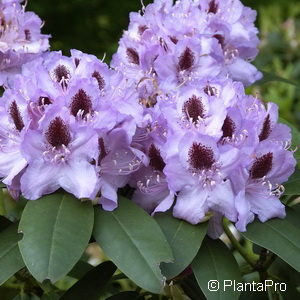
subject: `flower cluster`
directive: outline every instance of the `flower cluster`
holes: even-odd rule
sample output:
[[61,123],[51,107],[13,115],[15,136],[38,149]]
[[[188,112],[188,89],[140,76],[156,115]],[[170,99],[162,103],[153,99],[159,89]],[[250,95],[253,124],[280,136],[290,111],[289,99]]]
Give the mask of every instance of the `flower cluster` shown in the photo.
[[248,223],[253,221],[256,214],[262,222],[274,217],[284,217],[285,209],[279,198],[283,190],[282,184],[293,173],[296,163],[290,148],[291,140],[290,128],[278,122],[278,107],[271,102],[266,106],[257,98],[245,94],[244,84],[250,84],[260,77],[260,73],[247,61],[257,55],[257,31],[253,24],[256,14],[237,0],[185,0],[179,1],[158,0],[143,9],[143,14],[132,13],[129,29],[120,41],[120,46],[113,59],[111,68],[95,57],[76,50],[71,51],[71,57],[65,57],[59,52],[49,52],[24,65],[21,74],[15,76],[9,88],[5,91],[0,104],[0,176],[15,198],[22,194],[28,199],[33,200],[62,188],[77,197],[95,200],[107,211],[117,208],[117,190],[127,185],[134,189],[132,200],[151,214],[172,209],[174,216],[196,224],[209,218],[209,232],[212,237],[218,237],[222,231],[221,220],[224,215],[234,223],[239,230],[245,231]]
[[153,4],[148,5],[141,13],[131,13],[129,27],[120,40],[119,48],[112,61],[112,66],[122,70],[129,78],[138,79],[155,74],[158,80],[171,87],[189,81],[200,79],[204,77],[227,76],[248,85],[261,78],[261,74],[250,62],[258,53],[257,47],[259,42],[257,35],[258,31],[254,24],[256,12],[245,6],[238,0],[179,0],[173,6],[173,0],[155,0]]
[[40,29],[42,26],[42,22],[38,16],[32,12],[25,12],[25,7],[20,4],[21,0],[2,0],[0,3],[0,85],[7,83],[7,77],[12,76],[10,75],[20,71],[20,66],[24,63],[34,58],[42,52],[48,50],[49,46],[48,40],[49,36],[40,33]]

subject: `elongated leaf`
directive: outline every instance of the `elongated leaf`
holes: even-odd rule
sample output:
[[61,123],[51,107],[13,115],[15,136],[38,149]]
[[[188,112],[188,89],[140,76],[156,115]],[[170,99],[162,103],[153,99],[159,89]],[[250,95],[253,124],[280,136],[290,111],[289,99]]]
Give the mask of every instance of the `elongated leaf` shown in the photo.
[[13,275],[22,268],[24,267],[24,263],[20,254],[18,246],[18,242],[22,236],[17,233],[17,224],[11,225],[0,233],[0,285],[10,278]]
[[81,260],[80,259],[69,273],[68,276],[78,279],[82,278],[86,273],[93,269],[93,266],[86,262]]
[[299,272],[300,272],[300,262],[299,258],[300,248],[300,221],[298,212],[292,208],[287,207],[286,209],[287,215],[285,219],[273,219],[263,223],[257,220],[252,223],[248,225],[246,232],[242,233],[246,238],[255,243],[265,248],[270,250],[276,254],[289,264]]
[[61,298],[61,300],[80,300],[85,299],[94,300],[98,300],[117,268],[112,262],[108,261],[99,265],[91,270],[80,280],[71,287]]
[[298,167],[300,167],[300,131],[293,125],[284,119],[283,118],[279,118],[279,121],[287,125],[291,128],[292,138],[292,146],[296,151],[295,150],[294,156],[296,159],[298,163]]
[[155,216],[156,221],[157,221],[166,237],[172,250],[174,257],[174,263],[162,263],[161,268],[164,275],[169,279],[174,277],[181,273],[192,261],[196,255],[201,245],[202,241],[206,234],[207,228],[207,223],[203,223],[196,226],[188,223],[182,220],[174,218],[170,212],[166,213],[162,213]]
[[[224,243],[219,240],[213,240],[207,237],[205,238],[197,255],[192,264],[192,268],[198,283],[208,300],[231,300],[239,298],[239,292],[235,292],[233,286],[229,286],[234,280],[237,282],[242,282],[242,280],[237,262],[231,252]],[[216,289],[210,292],[209,288]]]
[[295,172],[284,185],[285,189],[284,195],[300,195],[300,170],[296,170]]
[[142,297],[138,297],[140,296],[139,293],[138,293],[134,291],[124,291],[126,292],[121,292],[110,297],[105,300],[134,300],[145,299]]
[[127,199],[120,197],[119,206],[116,210],[111,212],[103,211],[100,207],[96,208],[95,215],[94,237],[104,251],[112,260],[117,265],[120,270],[141,287],[154,293],[160,293],[163,287],[164,279],[159,268],[160,262],[168,262],[173,259],[171,250],[160,228],[154,219],[149,216],[145,211]]
[[0,232],[8,227],[8,226],[12,224],[12,222],[10,222],[7,218],[0,216]]
[[80,258],[86,247],[90,238],[93,226],[93,209],[91,203],[82,203],[71,195],[56,193],[34,201],[28,201],[23,213],[19,226],[19,231],[23,233],[24,237],[19,243],[20,250],[26,265],[33,276],[39,281],[49,279],[53,282],[55,282],[67,274]]
[[260,85],[265,84],[265,83],[274,81],[286,83],[294,86],[299,88],[300,84],[299,83],[289,79],[283,78],[275,74],[274,74],[267,72],[261,70],[261,71],[263,74],[263,78],[260,80],[254,83],[254,85]]

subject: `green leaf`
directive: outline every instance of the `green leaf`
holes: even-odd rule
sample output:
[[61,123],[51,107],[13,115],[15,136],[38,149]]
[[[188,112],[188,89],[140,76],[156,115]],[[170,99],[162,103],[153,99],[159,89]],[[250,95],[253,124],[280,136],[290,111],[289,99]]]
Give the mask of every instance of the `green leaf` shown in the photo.
[[207,228],[207,222],[195,226],[188,223],[182,220],[173,217],[171,212],[156,214],[155,218],[162,230],[166,237],[168,242],[171,247],[174,257],[174,263],[162,263],[161,265],[162,273],[169,279],[173,278],[182,272],[192,261],[196,255],[201,245],[202,241],[206,234]]
[[24,237],[19,243],[20,250],[27,268],[36,279],[41,282],[46,279],[55,282],[67,274],[73,267],[80,258],[86,247],[90,238],[93,226],[93,208],[90,202],[82,203],[71,195],[56,193],[34,201],[28,201],[23,213],[19,226],[19,232],[23,233]]
[[298,129],[293,125],[284,119],[283,118],[279,118],[279,121],[284,124],[285,124],[291,128],[292,138],[292,147],[297,150],[296,151],[294,154],[295,159],[298,161],[298,167],[300,167],[300,133]]
[[142,297],[140,297],[139,293],[138,293],[134,291],[125,291],[114,295],[106,299],[107,300],[132,300],[145,299]]
[[263,74],[263,78],[260,80],[254,83],[253,85],[261,85],[270,82],[274,81],[286,83],[294,86],[299,88],[299,83],[296,82],[285,78],[283,78],[275,74],[274,74],[260,70]]
[[93,269],[93,266],[86,262],[81,260],[80,259],[69,273],[68,276],[78,279],[82,278],[86,273],[92,269]]
[[93,300],[98,300],[101,295],[105,290],[106,285],[108,284],[112,276],[115,272],[117,268],[112,262],[108,261],[99,265],[91,270],[80,280],[71,287],[61,298],[61,300],[80,300],[84,299]]
[[4,230],[0,232],[0,285],[2,284],[22,268],[24,267],[24,263],[20,254],[18,246],[18,241],[22,238],[17,232],[17,224],[13,224]]
[[[219,240],[213,240],[207,237],[206,237],[203,242],[201,247],[197,255],[192,264],[192,268],[198,283],[208,300],[230,300],[239,298],[239,292],[235,292],[232,286],[225,287],[224,280],[236,280],[236,282],[242,282],[242,280],[238,265],[233,255],[224,243]],[[219,289],[216,291],[210,291],[208,288],[210,280],[218,281],[219,285]],[[211,288],[214,288],[213,283]]]
[[253,242],[271,251],[276,254],[289,264],[299,272],[300,272],[300,262],[299,258],[300,248],[300,226],[299,213],[292,208],[286,207],[287,216],[283,219],[273,219],[263,223],[257,220],[252,223],[248,225],[246,232],[242,233],[243,236]]
[[246,291],[241,293],[241,298],[240,296],[239,300],[269,300],[269,298],[267,292],[263,291]]
[[173,259],[172,252],[160,228],[154,219],[148,215],[145,211],[129,200],[124,198],[120,198],[118,208],[111,212],[105,211],[98,207],[95,210],[95,216],[94,237],[106,254],[117,265],[120,270],[137,284],[144,289],[156,293],[161,293],[164,283],[164,279],[161,273],[159,266],[161,262],[168,262]]
[[284,183],[285,190],[284,194],[287,195],[300,195],[300,170],[296,170],[295,172],[289,179],[286,183]]
[[0,216],[0,232],[8,227],[8,226],[12,224],[12,222],[11,222],[6,218],[2,216]]

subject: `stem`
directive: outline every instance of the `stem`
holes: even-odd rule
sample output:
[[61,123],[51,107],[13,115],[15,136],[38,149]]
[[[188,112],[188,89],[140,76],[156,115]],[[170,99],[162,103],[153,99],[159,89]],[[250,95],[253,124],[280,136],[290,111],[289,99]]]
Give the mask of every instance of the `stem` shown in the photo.
[[112,276],[112,281],[114,281],[122,279],[128,279],[128,278],[125,274],[122,273]]
[[223,225],[224,231],[228,237],[231,242],[233,246],[250,265],[255,269],[256,265],[256,255],[247,251],[239,242],[235,237],[229,228],[230,223],[227,219],[223,218]]

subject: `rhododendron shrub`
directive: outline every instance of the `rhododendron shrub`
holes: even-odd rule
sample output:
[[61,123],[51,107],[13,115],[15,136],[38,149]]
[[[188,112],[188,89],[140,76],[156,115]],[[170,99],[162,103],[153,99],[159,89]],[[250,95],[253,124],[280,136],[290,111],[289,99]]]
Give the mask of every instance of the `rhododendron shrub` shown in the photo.
[[[48,51],[48,36],[40,34],[41,21],[35,14],[26,12],[20,1],[1,1],[1,49],[0,77],[5,88],[0,104],[0,175],[2,182],[0,202],[1,206],[0,282],[6,285],[22,283],[25,287],[22,293],[43,297],[61,297],[66,299],[154,299],[156,293],[163,299],[177,299],[178,295],[187,299],[215,299],[217,292],[208,284],[212,280],[218,280],[222,299],[238,299],[243,289],[223,288],[223,282],[233,280],[242,284],[250,279],[242,275],[258,272],[262,287],[266,280],[277,280],[276,266],[280,263],[287,268],[300,270],[297,258],[300,250],[297,197],[300,193],[297,165],[299,132],[280,118],[277,105],[246,93],[244,88],[262,78],[262,74],[251,62],[258,53],[258,31],[254,24],[256,12],[236,0],[184,0],[180,1],[156,0],[138,13],[131,13],[129,26],[119,41],[119,46],[109,66],[93,55],[74,50],[66,57],[59,51]],[[91,248],[95,240],[104,251],[100,265],[95,266],[82,255],[87,247]],[[125,277],[138,287],[135,292],[113,288],[114,281]],[[67,275],[78,280],[73,286],[54,285]],[[271,285],[261,292],[284,292]],[[233,255],[236,250],[244,260],[238,264]],[[120,274],[113,275],[118,268]]]

